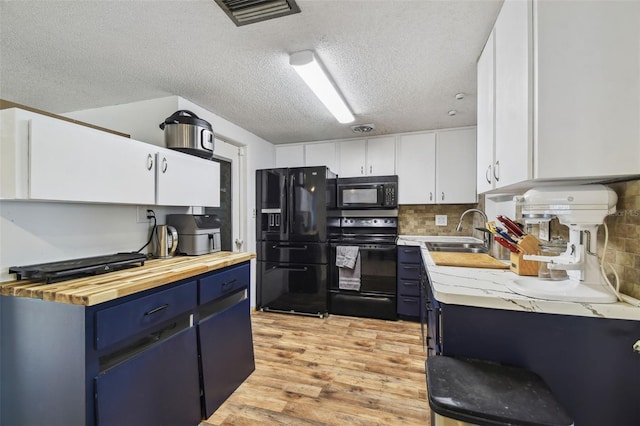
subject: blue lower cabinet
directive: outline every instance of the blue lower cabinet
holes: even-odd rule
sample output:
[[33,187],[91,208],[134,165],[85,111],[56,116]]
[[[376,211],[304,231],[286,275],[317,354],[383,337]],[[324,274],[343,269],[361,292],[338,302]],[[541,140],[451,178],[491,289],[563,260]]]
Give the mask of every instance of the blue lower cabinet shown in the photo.
[[250,268],[249,263],[226,268],[214,275],[204,277],[199,280],[198,333],[202,390],[202,414],[205,419],[211,416],[215,411],[243,382],[255,369],[251,324],[249,292],[250,284]]
[[423,312],[421,292],[421,254],[420,247],[416,246],[402,246],[398,249],[397,272],[397,314],[400,319],[420,320]]
[[[0,296],[2,333],[0,352],[2,379],[0,383],[0,425],[49,424],[53,425],[146,426],[195,426],[211,414],[244,380],[255,368],[249,302],[250,263],[239,264],[96,305],[84,306],[28,298]],[[3,344],[20,341],[19,345]]]
[[255,370],[251,325],[249,311],[249,301],[246,297],[244,300],[229,307],[201,321],[198,327],[201,352],[202,374],[203,386],[204,418],[210,417],[213,413],[244,381]]
[[103,372],[95,379],[97,424],[101,426],[142,426],[146,425],[153,426],[165,425],[169,426],[196,425],[200,422],[201,415],[196,333],[195,327],[189,327],[164,341]]
[[604,425],[629,426],[639,424],[640,414],[638,383],[640,376],[640,357],[631,349],[640,334],[640,321],[514,311],[454,305],[440,304],[442,319],[440,324],[443,355],[456,358],[480,359],[528,369],[541,377],[578,426],[600,426]]

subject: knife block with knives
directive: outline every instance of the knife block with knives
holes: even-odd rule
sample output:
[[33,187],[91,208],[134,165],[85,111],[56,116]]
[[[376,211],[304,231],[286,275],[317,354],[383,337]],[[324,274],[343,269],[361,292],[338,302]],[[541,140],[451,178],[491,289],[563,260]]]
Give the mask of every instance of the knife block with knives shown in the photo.
[[[520,275],[530,276],[534,276],[538,275],[539,263],[540,262],[522,259],[525,254],[539,254],[539,240],[532,235],[525,233],[521,226],[509,218],[500,215],[496,217],[507,229],[515,237],[511,238],[509,234],[506,235],[500,234],[512,241],[506,242],[498,236],[493,237],[501,244],[506,247],[511,251],[510,258],[510,270]],[[495,226],[492,221],[490,224],[496,230]]]
[[517,244],[519,251],[516,253],[510,253],[510,270],[518,275],[529,276],[534,276],[538,275],[539,265],[539,261],[523,260],[523,255],[528,254],[539,254],[539,240],[531,234],[525,234]]

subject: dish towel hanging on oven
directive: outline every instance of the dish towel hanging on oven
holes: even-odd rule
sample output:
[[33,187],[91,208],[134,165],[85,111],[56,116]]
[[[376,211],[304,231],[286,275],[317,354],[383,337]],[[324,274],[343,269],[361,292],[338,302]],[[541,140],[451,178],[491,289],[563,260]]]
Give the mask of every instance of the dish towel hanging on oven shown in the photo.
[[352,290],[359,291],[361,286],[361,265],[359,252],[359,248],[356,246],[337,246],[336,251],[336,266],[338,266],[339,275],[338,286],[340,290]]

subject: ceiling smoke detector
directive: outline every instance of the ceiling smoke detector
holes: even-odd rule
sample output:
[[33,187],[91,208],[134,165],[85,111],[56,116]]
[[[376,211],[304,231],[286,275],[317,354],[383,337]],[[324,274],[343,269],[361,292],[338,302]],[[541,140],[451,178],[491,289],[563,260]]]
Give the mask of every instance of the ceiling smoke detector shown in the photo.
[[352,131],[355,133],[369,133],[375,130],[375,125],[373,124],[358,124],[360,125],[355,125],[351,126]]
[[300,9],[294,0],[214,0],[237,26],[241,26],[266,20],[299,13]]

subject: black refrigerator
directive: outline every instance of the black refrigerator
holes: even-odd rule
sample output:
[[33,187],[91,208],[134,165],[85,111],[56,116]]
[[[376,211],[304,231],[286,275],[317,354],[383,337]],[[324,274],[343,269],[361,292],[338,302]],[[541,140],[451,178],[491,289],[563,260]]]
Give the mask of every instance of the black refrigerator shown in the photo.
[[291,313],[323,317],[327,315],[327,283],[329,247],[327,241],[327,211],[335,207],[335,190],[336,176],[325,167],[304,167],[256,170],[257,245],[257,305],[259,310]]

